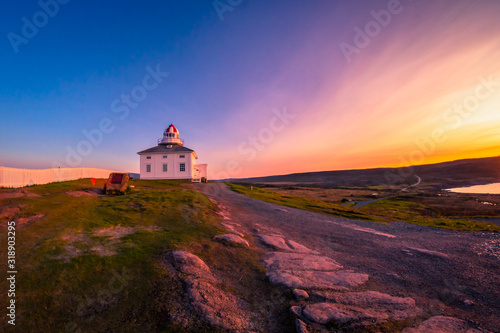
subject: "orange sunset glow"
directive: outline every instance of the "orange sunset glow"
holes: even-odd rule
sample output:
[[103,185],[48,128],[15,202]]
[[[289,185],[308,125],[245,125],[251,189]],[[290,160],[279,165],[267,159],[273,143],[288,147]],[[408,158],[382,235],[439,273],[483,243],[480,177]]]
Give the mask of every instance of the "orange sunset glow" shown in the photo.
[[[335,45],[324,45],[328,52],[317,54],[312,50],[299,50],[282,71],[282,76],[263,94],[270,100],[286,100],[282,95],[292,99],[283,105],[296,116],[284,130],[275,134],[274,139],[261,150],[252,161],[238,153],[232,142],[212,160],[219,170],[224,170],[225,164],[215,162],[229,156],[242,164],[233,175],[240,177],[298,172],[432,163],[457,159],[500,155],[500,41],[497,34],[499,24],[487,10],[464,4],[462,9],[475,9],[458,15],[436,6],[429,12],[412,13],[393,23],[347,64],[340,54],[335,54]],[[227,123],[228,129],[234,128],[241,135],[233,134],[243,140],[249,135],[257,135],[260,128],[266,127],[272,116],[271,110],[265,110],[266,103],[259,99],[256,94],[254,99]],[[310,71],[321,70],[323,82],[314,95],[304,99],[295,97],[288,91],[281,91],[278,87],[305,68]],[[259,118],[245,119],[250,112]],[[300,151],[300,162],[296,154]]]

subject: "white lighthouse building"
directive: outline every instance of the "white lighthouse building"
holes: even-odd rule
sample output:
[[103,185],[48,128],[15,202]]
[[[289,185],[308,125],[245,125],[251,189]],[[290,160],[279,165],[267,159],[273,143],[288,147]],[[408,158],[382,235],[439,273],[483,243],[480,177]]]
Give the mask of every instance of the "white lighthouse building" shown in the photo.
[[154,147],[136,153],[140,156],[140,179],[168,179],[189,180],[195,182],[207,181],[207,164],[196,164],[197,156],[194,150],[184,147],[184,141],[180,139],[179,132],[172,123],[165,131],[162,138],[158,140],[158,145]]

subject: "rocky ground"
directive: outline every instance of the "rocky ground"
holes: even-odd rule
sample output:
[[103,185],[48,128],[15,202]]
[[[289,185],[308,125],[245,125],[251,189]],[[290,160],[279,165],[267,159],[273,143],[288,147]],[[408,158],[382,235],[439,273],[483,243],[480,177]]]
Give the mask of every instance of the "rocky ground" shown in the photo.
[[[403,223],[382,224],[338,219],[254,200],[230,191],[222,184],[207,184],[203,189],[219,207],[228,234],[217,236],[215,240],[230,246],[249,246],[266,252],[262,259],[269,281],[284,288],[290,289],[295,299],[290,310],[294,315],[297,332],[359,332],[402,331],[406,333],[419,332],[500,332],[500,293],[497,286],[500,272],[500,264],[494,248],[498,240],[497,234],[453,232]],[[208,306],[199,305],[200,312],[211,322],[227,330],[236,331],[252,331],[251,327],[245,326],[244,304],[216,290],[216,283],[202,276],[200,282],[188,282],[187,293],[194,304],[200,303],[199,290],[207,287],[219,302],[201,297]],[[221,322],[222,318],[234,318],[228,322]],[[223,309],[230,309],[226,315]]]
[[[240,331],[249,331],[249,326],[248,313],[243,309],[245,305],[243,301],[236,298],[233,294],[218,287],[217,284],[218,280],[207,265],[198,257],[190,253],[183,251],[172,251],[167,254],[165,258],[166,266],[177,275],[185,287],[185,295],[192,312],[210,323],[210,325],[227,330]],[[173,320],[182,321],[186,316],[174,316]]]

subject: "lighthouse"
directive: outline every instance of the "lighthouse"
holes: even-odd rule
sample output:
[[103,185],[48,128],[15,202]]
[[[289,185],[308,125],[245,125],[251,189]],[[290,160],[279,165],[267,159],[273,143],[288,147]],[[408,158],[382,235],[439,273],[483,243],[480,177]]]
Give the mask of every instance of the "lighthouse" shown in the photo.
[[197,156],[194,150],[184,146],[184,140],[181,140],[179,130],[171,123],[163,133],[163,137],[157,140],[157,146],[136,153],[140,156],[140,179],[161,179],[184,180],[189,180],[193,182],[201,182],[207,180],[207,164],[196,164]]

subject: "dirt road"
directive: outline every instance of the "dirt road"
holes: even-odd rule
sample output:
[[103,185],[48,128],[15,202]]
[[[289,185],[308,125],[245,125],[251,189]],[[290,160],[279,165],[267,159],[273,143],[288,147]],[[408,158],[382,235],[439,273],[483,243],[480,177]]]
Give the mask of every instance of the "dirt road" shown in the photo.
[[370,275],[367,288],[398,296],[413,297],[425,311],[425,316],[448,315],[473,321],[485,329],[500,333],[500,257],[491,248],[491,244],[498,244],[500,238],[498,234],[486,233],[450,231],[401,222],[386,224],[349,220],[326,216],[255,200],[233,192],[223,184],[212,184],[199,185],[203,192],[225,206],[230,213],[232,218],[248,230],[248,234],[277,232],[318,252],[322,255],[333,258],[346,268]]

